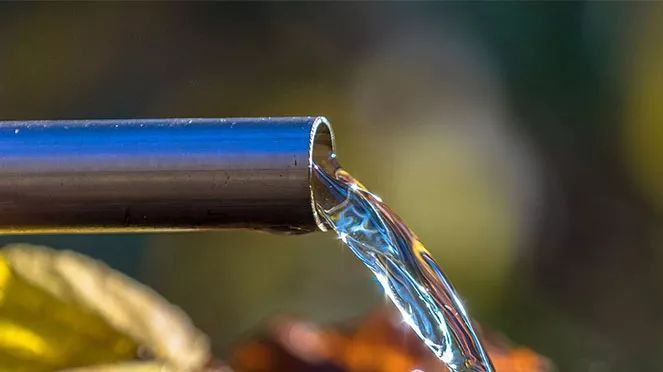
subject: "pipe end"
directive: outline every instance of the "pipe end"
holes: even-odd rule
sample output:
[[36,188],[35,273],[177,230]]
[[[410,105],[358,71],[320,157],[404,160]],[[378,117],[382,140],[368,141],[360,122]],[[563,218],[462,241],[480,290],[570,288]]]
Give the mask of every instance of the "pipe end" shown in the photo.
[[309,184],[311,199],[311,206],[314,219],[317,226],[321,231],[328,231],[329,227],[326,224],[320,217],[317,212],[313,182],[313,165],[316,164],[325,168],[335,159],[335,143],[334,134],[330,123],[323,115],[315,118],[312,127],[310,140],[311,142],[309,158]]

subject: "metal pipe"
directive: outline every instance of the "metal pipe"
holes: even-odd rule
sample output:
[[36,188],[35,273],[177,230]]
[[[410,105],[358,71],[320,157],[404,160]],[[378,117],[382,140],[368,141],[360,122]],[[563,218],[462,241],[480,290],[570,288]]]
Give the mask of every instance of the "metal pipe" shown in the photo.
[[65,121],[16,121],[0,122],[0,233],[106,232],[243,228],[300,233],[317,230],[318,220],[313,206],[310,180],[313,159],[327,157],[333,150],[333,135],[329,124],[324,117],[287,117],[282,118],[105,120]]

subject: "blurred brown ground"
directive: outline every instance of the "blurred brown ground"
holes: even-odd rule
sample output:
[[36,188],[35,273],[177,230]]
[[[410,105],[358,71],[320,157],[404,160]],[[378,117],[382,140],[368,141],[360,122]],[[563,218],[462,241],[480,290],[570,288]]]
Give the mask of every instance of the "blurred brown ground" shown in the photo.
[[[384,308],[372,313],[353,329],[322,329],[311,323],[296,319],[283,317],[273,320],[268,328],[267,335],[263,341],[252,341],[238,347],[231,360],[233,367],[240,372],[314,372],[393,372],[414,371],[443,372],[448,370],[403,322],[398,314],[390,309]],[[527,348],[509,346],[505,339],[488,334],[483,335],[496,371],[525,372],[551,372],[553,368],[549,361]]]

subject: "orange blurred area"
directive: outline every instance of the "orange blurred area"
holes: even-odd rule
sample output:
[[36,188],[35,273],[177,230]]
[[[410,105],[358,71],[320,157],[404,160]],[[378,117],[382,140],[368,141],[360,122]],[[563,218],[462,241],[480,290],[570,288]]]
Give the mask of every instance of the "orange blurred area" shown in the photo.
[[[357,326],[351,329],[326,328],[294,318],[279,317],[271,322],[266,335],[262,340],[248,342],[237,347],[232,356],[232,366],[239,372],[319,372],[396,372],[413,371],[442,372],[448,370],[421,342],[394,311],[384,308],[372,313]],[[486,346],[497,371],[512,372],[547,372],[553,370],[552,364],[544,357],[526,347],[511,347],[502,339],[489,335]]]

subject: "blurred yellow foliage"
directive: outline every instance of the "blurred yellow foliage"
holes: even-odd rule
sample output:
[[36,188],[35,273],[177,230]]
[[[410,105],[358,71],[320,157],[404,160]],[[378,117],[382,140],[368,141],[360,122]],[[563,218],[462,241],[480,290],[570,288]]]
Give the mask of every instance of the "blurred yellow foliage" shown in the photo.
[[[151,370],[196,371],[205,368],[211,358],[207,337],[192,325],[186,314],[166,301],[150,289],[96,261],[73,252],[23,245],[15,245],[0,249],[0,371],[47,371],[80,367],[97,371],[144,371]],[[150,361],[138,361],[138,347],[149,351]]]
[[637,33],[638,39],[635,43],[635,56],[631,68],[630,96],[627,105],[625,125],[625,136],[627,157],[631,164],[636,180],[643,191],[658,207],[663,208],[663,129],[663,44],[657,36],[663,34],[663,9],[659,8],[645,15],[640,23],[643,33]]
[[22,370],[31,371],[50,370],[67,367],[110,362],[131,358],[135,355],[136,344],[128,337],[116,331],[99,316],[78,304],[67,302],[32,284],[13,270],[5,256],[0,256],[0,364],[0,370]]

